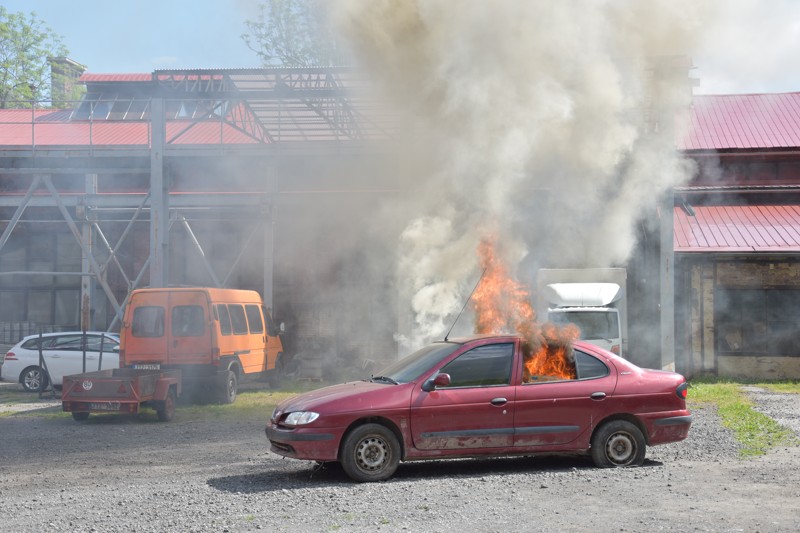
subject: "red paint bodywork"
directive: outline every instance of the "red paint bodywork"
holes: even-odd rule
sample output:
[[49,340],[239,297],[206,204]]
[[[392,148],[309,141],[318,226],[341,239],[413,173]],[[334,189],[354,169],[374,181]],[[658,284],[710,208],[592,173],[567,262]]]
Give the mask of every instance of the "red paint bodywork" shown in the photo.
[[[678,441],[687,437],[692,418],[684,400],[675,390],[686,381],[681,375],[670,372],[642,369],[602,348],[576,341],[574,349],[602,361],[610,369],[607,375],[596,378],[523,384],[521,340],[513,336],[482,336],[452,341],[461,345],[414,381],[395,385],[381,382],[359,381],[327,387],[288,399],[277,406],[266,428],[272,451],[287,457],[319,461],[338,461],[342,439],[354,427],[367,422],[380,422],[395,432],[401,444],[403,460],[563,452],[588,453],[593,432],[602,422],[616,418],[631,421],[639,426],[649,445]],[[423,390],[423,383],[435,376],[440,368],[463,353],[478,346],[492,343],[514,343],[513,369],[509,385],[436,389],[429,392]],[[294,427],[284,424],[289,412],[314,411],[320,416],[310,424]]]

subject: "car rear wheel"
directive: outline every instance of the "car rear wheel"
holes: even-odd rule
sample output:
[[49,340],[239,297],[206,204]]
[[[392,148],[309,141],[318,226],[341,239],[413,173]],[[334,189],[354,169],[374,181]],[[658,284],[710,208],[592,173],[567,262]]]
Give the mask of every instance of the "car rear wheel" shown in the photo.
[[360,482],[379,481],[387,479],[393,475],[398,466],[400,458],[400,444],[394,433],[385,426],[378,424],[365,424],[354,429],[347,435],[342,446],[340,462],[346,473],[353,479]]
[[596,465],[601,468],[635,466],[640,466],[644,461],[646,450],[646,445],[644,437],[638,427],[630,422],[622,420],[615,420],[604,424],[596,432],[592,439],[591,448],[592,457]]
[[37,366],[32,366],[24,369],[20,376],[20,382],[24,390],[30,392],[35,392],[40,390],[40,386],[43,391],[48,386],[48,380],[42,368]]
[[170,387],[167,394],[166,398],[157,409],[157,415],[159,420],[164,422],[173,420],[177,399],[177,395],[174,387]]

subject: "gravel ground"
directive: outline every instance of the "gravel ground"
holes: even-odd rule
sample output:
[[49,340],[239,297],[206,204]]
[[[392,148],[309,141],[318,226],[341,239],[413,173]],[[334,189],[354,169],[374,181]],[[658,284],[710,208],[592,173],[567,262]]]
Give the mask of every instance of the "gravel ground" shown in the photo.
[[[172,423],[158,423],[153,412],[138,417],[94,416],[84,423],[76,423],[68,415],[34,416],[26,412],[0,419],[0,530],[18,532],[51,531],[142,532],[183,531],[275,531],[298,532],[351,531],[577,531],[705,531],[800,531],[800,447],[779,448],[756,460],[737,459],[738,446],[711,408],[696,409],[691,434],[685,442],[650,448],[642,468],[605,470],[594,468],[589,459],[562,457],[513,458],[494,460],[458,460],[402,464],[394,478],[384,483],[355,484],[336,466],[316,471],[311,463],[280,458],[269,451],[262,429],[269,413],[254,419],[181,421],[180,406]],[[800,397],[752,389],[759,409],[800,433]]]

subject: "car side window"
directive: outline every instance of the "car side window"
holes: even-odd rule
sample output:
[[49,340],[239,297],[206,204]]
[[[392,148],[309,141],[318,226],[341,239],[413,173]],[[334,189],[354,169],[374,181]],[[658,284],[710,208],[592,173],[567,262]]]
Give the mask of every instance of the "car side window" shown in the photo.
[[51,349],[75,351],[81,351],[83,348],[83,335],[64,335],[57,337],[56,341],[49,347],[44,347],[44,349]]
[[604,377],[609,374],[609,369],[601,360],[583,352],[575,350],[575,361],[577,369],[577,375],[578,379],[590,379]]
[[248,331],[247,323],[243,307],[237,304],[232,304],[228,306],[233,332],[236,335],[246,335]]
[[245,309],[250,333],[255,334],[263,333],[264,329],[260,306],[252,304],[246,304]]
[[443,367],[439,372],[449,374],[451,379],[450,385],[445,388],[464,387],[480,387],[506,385],[510,383],[514,350],[514,346],[511,342],[506,344],[491,344],[477,347],[463,354]]
[[216,304],[215,309],[219,322],[221,335],[226,336],[231,335],[232,331],[230,318],[227,305],[223,304]]

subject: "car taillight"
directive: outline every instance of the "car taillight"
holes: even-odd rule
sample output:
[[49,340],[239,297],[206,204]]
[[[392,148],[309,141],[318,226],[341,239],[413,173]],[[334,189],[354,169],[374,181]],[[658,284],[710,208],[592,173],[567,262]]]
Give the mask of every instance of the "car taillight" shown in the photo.
[[685,399],[687,398],[689,385],[686,381],[676,388],[676,393],[680,398]]
[[620,345],[612,345],[610,351],[615,354],[618,355],[620,355]]
[[5,360],[17,360],[17,359],[16,355],[12,352],[8,351],[5,357]]

